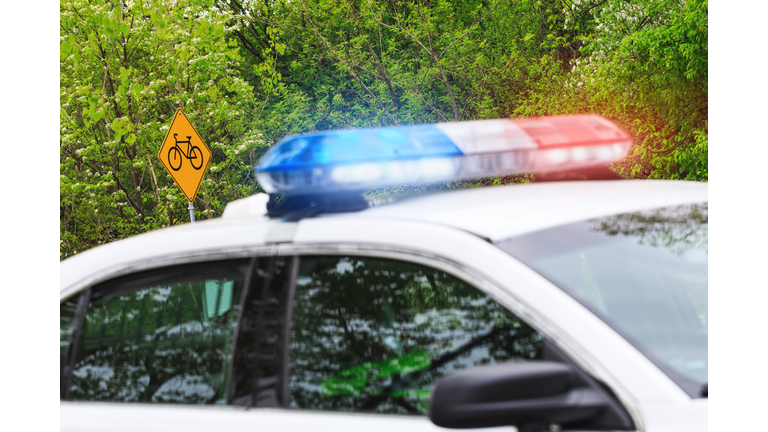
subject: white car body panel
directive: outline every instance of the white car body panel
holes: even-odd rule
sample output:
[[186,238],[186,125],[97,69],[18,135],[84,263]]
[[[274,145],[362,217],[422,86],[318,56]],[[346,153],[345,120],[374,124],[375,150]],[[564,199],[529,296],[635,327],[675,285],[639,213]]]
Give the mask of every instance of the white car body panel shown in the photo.
[[187,224],[143,234],[113,243],[109,243],[79,254],[62,262],[61,267],[60,286],[62,298],[67,297],[79,290],[105,279],[133,272],[137,270],[168,265],[173,261],[187,259],[194,262],[196,256],[203,259],[219,250],[233,256],[241,250],[244,257],[256,244],[264,247],[267,236],[272,228],[281,223],[263,218],[206,221],[193,224]]
[[[410,260],[451,272],[487,293],[536,328],[571,357],[582,368],[611,387],[634,418],[639,431],[706,431],[707,399],[691,399],[673,381],[614,330],[570,296],[537,273],[482,238],[497,240],[571,222],[637,210],[707,201],[707,184],[663,181],[610,181],[546,183],[477,189],[420,197],[353,213],[323,215],[290,224],[262,217],[263,197],[253,197],[233,206],[228,217],[151,232],[89,250],[61,263],[61,299],[107,279],[137,271],[179,263],[268,254],[359,254]],[[232,407],[183,407],[101,403],[61,403],[61,430],[137,430],[277,430],[393,430],[432,430],[438,428],[423,418],[260,409],[248,410]]]
[[[432,424],[427,418],[389,415],[318,412],[308,411],[289,411],[263,408],[251,409],[236,407],[217,407],[165,406],[137,404],[103,403],[81,403],[63,402],[61,405],[60,432],[103,432],[107,430],[115,432],[205,432],[217,431],[238,432],[285,432],[289,431],[338,432],[424,432],[446,430]],[[498,430],[498,428],[482,430]]]
[[658,207],[707,201],[707,185],[703,183],[659,180],[617,180],[613,181],[585,182],[578,181],[542,183],[460,190],[449,194],[441,193],[370,209],[357,215],[350,214],[346,217],[379,217],[403,219],[414,219],[451,226],[471,232],[494,241],[571,222]]
[[647,403],[643,405],[644,419],[648,431],[658,432],[695,431],[707,431],[708,427],[708,399],[690,399],[686,402],[682,403]]
[[[206,432],[222,430],[230,432],[284,432],[288,431],[349,432],[427,432],[447,429],[435,426],[427,418],[406,416],[281,410],[260,408],[248,409],[237,407],[203,407],[109,403],[91,403],[61,402],[60,407],[60,432]],[[644,411],[647,430],[655,432],[701,432],[707,430],[707,400],[701,400],[683,404],[647,404]],[[474,429],[480,431],[516,431],[514,427]]]

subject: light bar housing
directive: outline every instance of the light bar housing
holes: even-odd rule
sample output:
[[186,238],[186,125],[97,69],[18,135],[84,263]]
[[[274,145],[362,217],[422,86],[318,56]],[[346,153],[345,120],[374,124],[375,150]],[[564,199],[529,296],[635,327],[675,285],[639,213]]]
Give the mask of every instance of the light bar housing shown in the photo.
[[256,165],[256,176],[262,187],[269,193],[301,194],[328,193],[413,183],[425,183],[506,175],[572,170],[604,165],[619,161],[628,154],[633,138],[612,122],[598,115],[569,115],[531,118],[472,121],[396,127],[327,131],[286,137],[271,148]]

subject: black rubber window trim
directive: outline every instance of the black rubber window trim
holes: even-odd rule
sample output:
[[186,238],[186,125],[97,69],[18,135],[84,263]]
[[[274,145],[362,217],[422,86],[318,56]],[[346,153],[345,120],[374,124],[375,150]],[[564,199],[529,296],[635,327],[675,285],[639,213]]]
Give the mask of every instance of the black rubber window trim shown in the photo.
[[285,318],[285,324],[283,338],[283,345],[282,362],[283,366],[282,377],[282,400],[280,401],[283,408],[290,408],[290,344],[294,301],[298,276],[300,265],[300,256],[296,255],[292,257],[288,285],[288,291],[286,303]]
[[63,400],[71,400],[70,393],[75,358],[77,351],[78,343],[82,328],[86,310],[92,295],[92,288],[90,288],[79,294],[79,296],[71,338],[67,356],[67,363],[64,372],[64,378]]

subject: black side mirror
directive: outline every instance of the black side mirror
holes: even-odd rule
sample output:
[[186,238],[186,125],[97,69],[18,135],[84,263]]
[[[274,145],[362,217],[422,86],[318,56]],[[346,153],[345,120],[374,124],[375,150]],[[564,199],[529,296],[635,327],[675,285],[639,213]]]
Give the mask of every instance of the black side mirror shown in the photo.
[[438,381],[433,390],[429,406],[429,417],[434,424],[448,428],[474,428],[516,425],[521,431],[547,430],[550,424],[557,424],[567,429],[569,425],[581,427],[590,425],[590,420],[598,418],[603,411],[616,405],[605,392],[581,379],[576,368],[568,364],[548,361],[532,361],[489,365],[467,369],[447,376]]

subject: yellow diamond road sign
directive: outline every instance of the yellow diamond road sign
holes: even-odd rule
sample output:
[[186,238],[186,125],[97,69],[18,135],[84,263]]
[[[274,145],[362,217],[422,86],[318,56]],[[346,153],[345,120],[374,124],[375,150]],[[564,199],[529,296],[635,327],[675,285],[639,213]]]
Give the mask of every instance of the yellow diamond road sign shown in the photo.
[[211,151],[197,132],[181,108],[178,108],[160,149],[158,156],[164,166],[171,175],[188,201],[193,202],[208,166],[212,155]]

